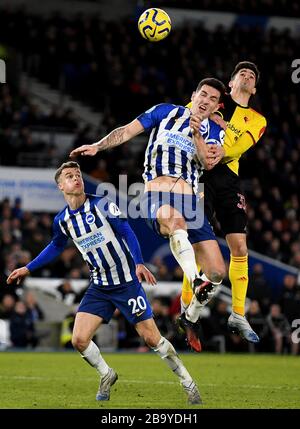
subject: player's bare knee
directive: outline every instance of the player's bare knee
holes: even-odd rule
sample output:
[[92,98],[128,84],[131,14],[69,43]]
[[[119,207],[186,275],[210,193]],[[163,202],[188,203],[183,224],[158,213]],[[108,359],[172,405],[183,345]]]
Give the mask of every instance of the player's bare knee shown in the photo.
[[232,256],[240,257],[245,256],[246,256],[248,252],[246,242],[243,240],[237,240],[231,247],[231,252]]
[[207,277],[208,277],[211,282],[216,283],[220,283],[223,279],[225,276],[225,270],[224,272],[222,271],[214,270],[209,273]]
[[186,222],[181,213],[169,206],[162,206],[157,213],[157,219],[159,223],[160,227],[160,233],[164,236],[169,236],[173,234],[176,230],[181,229],[187,230]]
[[172,218],[171,229],[170,234],[172,234],[177,230],[186,230],[187,228],[186,222],[185,222],[184,218],[174,218],[173,220]]
[[146,344],[151,348],[152,348],[156,347],[159,341],[156,337],[156,336],[150,333],[149,334],[143,337]]
[[72,344],[74,348],[80,352],[84,351],[88,346],[90,341],[88,339],[81,337],[77,335],[73,335],[72,338]]
[[154,330],[150,328],[151,329],[147,328],[148,329],[143,329],[140,333],[140,335],[148,346],[152,348],[157,346],[158,343],[160,339],[161,335]]

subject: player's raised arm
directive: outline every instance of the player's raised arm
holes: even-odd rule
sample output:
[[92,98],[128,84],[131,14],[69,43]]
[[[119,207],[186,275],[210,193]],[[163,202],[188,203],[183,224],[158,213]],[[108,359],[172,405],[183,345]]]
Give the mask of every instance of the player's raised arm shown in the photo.
[[122,144],[140,134],[144,131],[144,127],[139,120],[135,119],[130,123],[124,126],[117,128],[111,132],[106,136],[99,141],[93,144],[89,145],[84,145],[77,148],[73,150],[70,154],[71,158],[75,157],[79,155],[87,156],[94,156],[100,151],[115,147]]

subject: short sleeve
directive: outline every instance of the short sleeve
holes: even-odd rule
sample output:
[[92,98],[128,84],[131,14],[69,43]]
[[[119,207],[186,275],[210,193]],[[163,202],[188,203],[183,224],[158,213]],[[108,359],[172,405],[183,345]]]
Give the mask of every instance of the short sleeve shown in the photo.
[[256,120],[251,123],[251,126],[247,131],[252,137],[254,141],[254,143],[257,143],[264,133],[267,125],[267,121],[266,121],[265,117],[260,115]]
[[159,124],[168,114],[174,107],[176,106],[165,103],[161,104],[159,104],[154,106],[137,117],[137,119],[142,125],[146,131],[148,131],[158,126]]
[[106,197],[100,197],[96,204],[97,207],[105,218],[112,219],[118,219],[116,218],[122,219],[126,218],[126,215],[122,212],[117,204],[110,199]]
[[215,144],[221,146],[224,144],[225,132],[223,128],[212,120],[209,120],[210,127],[209,128],[209,132],[207,138],[205,138],[205,142],[208,144]]

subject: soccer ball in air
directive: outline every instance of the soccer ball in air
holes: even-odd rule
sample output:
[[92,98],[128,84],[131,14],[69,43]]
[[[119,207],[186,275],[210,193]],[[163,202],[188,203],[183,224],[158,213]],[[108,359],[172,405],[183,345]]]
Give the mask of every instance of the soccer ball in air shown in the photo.
[[171,30],[171,21],[169,16],[164,10],[156,8],[150,8],[143,12],[138,21],[138,27],[140,32],[143,37],[149,41],[153,42],[157,42],[162,40],[167,37]]

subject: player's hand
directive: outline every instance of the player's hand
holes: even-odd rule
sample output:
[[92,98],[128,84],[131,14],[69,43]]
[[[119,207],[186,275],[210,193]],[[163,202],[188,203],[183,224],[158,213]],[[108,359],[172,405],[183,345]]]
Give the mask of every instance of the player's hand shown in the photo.
[[136,275],[140,283],[141,282],[144,280],[146,280],[148,284],[154,285],[157,283],[156,280],[156,279],[152,273],[142,264],[137,264],[136,267]]
[[84,156],[89,155],[87,156],[92,156],[96,155],[98,151],[98,147],[94,145],[83,145],[75,149],[69,154],[70,158],[74,158],[80,155]]
[[227,122],[219,115],[215,113],[213,113],[210,115],[210,119],[216,123],[222,128],[225,130],[227,129]]
[[212,169],[214,166],[218,164],[225,155],[225,151],[223,147],[222,146],[214,145],[209,145],[209,147],[208,151],[210,155],[209,158],[209,169]]
[[30,272],[26,266],[19,268],[14,270],[9,276],[6,281],[8,283],[6,284],[11,284],[16,281],[18,285],[26,276],[27,276],[31,273]]
[[201,123],[203,119],[201,115],[202,114],[196,113],[198,114],[193,114],[191,115],[189,125],[192,131],[192,133],[194,136],[200,134],[200,131]]

